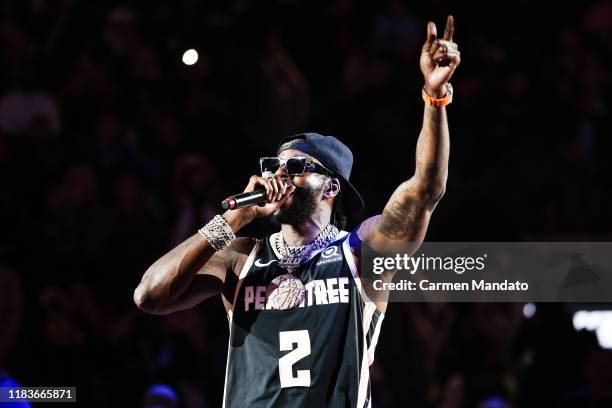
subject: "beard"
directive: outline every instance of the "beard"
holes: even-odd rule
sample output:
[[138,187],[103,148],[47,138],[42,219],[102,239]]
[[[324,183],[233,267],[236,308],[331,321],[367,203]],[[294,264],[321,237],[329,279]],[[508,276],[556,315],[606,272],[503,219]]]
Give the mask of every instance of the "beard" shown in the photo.
[[272,216],[271,220],[275,225],[286,224],[294,226],[300,225],[309,219],[316,209],[319,203],[318,197],[323,188],[323,185],[316,187],[296,187],[293,194],[291,204],[287,207],[278,209]]

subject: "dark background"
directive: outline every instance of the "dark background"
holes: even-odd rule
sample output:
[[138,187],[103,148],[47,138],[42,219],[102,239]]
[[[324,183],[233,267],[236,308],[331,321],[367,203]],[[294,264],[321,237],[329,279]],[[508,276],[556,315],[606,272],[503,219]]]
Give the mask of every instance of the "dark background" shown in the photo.
[[[612,1],[572,2],[562,5],[529,0],[477,3],[443,1],[212,1],[0,1],[0,223],[2,232],[0,242],[0,367],[21,385],[76,385],[82,407],[139,406],[148,385],[166,382],[177,392],[182,407],[219,406],[222,397],[228,324],[218,297],[188,311],[160,317],[143,314],[132,303],[132,292],[146,268],[164,252],[192,234],[218,211],[223,196],[242,190],[261,155],[273,154],[280,137],[306,130],[335,135],[351,147],[356,157],[351,179],[365,198],[366,210],[350,216],[351,226],[381,210],[394,188],[413,174],[416,140],[421,126],[423,106],[418,56],[429,18],[435,21],[441,34],[446,15],[453,13],[463,61],[452,79],[456,95],[448,110],[451,133],[451,163],[446,195],[437,207],[426,238],[433,241],[609,240],[612,224],[610,113],[612,53]],[[570,305],[538,304],[534,318],[524,318],[521,304],[430,304],[390,304],[372,371],[374,407],[459,407],[612,406],[612,356],[598,346],[593,333],[573,330]],[[188,47],[199,51],[198,63],[185,66],[180,58]],[[259,236],[270,228],[260,220],[240,233]]]

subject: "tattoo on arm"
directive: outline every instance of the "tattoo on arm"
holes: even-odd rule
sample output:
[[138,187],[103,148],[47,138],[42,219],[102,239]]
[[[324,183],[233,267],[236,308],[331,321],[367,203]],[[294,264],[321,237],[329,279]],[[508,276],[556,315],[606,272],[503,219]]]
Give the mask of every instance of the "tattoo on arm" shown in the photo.
[[380,221],[378,225],[378,231],[393,240],[403,240],[409,237],[410,233],[415,229],[417,221],[418,204],[412,196],[403,191],[399,191],[394,194],[389,203],[385,208],[382,213]]
[[444,193],[448,170],[449,146],[450,148],[448,125],[445,109],[426,106],[424,113],[423,126],[417,142],[416,161],[416,177],[403,183],[393,194],[382,213],[377,228],[378,232],[393,241],[405,241],[415,239],[419,236],[424,236],[424,229],[428,222],[426,212],[433,209]]

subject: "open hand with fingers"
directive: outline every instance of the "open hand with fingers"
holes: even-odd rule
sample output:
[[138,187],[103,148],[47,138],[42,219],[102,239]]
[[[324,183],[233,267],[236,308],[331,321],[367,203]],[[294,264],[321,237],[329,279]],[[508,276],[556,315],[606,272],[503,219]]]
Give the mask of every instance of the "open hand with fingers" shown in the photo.
[[460,53],[458,49],[458,45],[453,41],[454,29],[454,20],[453,16],[448,16],[442,39],[438,39],[436,25],[432,22],[428,22],[427,29],[427,38],[422,48],[420,60],[420,67],[425,79],[425,91],[431,96],[435,98],[442,98],[445,94],[447,90],[446,85],[452,76],[455,70],[460,63]]

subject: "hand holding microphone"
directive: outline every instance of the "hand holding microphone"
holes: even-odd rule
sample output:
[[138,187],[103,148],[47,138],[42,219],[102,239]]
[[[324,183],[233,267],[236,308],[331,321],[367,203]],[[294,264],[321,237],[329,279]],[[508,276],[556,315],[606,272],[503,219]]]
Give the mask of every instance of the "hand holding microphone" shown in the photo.
[[[221,202],[222,209],[229,210],[250,207],[250,211],[254,211],[254,216],[265,216],[271,214],[282,205],[291,195],[296,187],[288,181],[280,176],[266,178],[254,175],[250,178],[249,183],[243,193],[230,196]],[[266,205],[258,206],[262,204]]]
[[268,201],[268,196],[265,187],[258,184],[253,191],[249,192],[245,192],[233,195],[228,197],[221,202],[221,207],[225,210],[232,210],[253,205],[262,205]]

